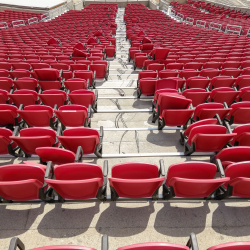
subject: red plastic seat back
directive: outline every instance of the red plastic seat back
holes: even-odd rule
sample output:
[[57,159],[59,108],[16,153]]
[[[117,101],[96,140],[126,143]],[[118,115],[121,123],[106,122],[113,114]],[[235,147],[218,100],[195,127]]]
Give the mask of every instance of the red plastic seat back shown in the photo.
[[202,125],[200,126],[194,127],[190,132],[188,140],[189,145],[191,145],[193,141],[195,144],[195,151],[200,152],[217,152],[219,151],[229,142],[237,135],[235,134],[226,134],[227,130],[224,126],[216,125]]
[[149,70],[153,70],[158,72],[162,70],[164,70],[165,67],[164,64],[153,63],[153,64],[148,65],[147,68]]
[[234,123],[237,124],[243,124],[250,123],[250,102],[244,101],[246,102],[241,102],[232,104],[230,107],[232,109],[230,113],[228,118],[230,119],[232,115],[234,118]]
[[182,78],[186,79],[186,80],[190,78],[190,77],[194,77],[199,75],[200,73],[199,71],[191,70],[183,70],[179,73],[179,77]]
[[213,102],[215,103],[209,103],[199,104],[196,108],[193,118],[196,122],[196,120],[201,120],[205,119],[214,118],[216,114],[218,114],[222,120],[228,115],[231,110],[232,109],[225,109],[223,104]]
[[97,78],[101,79],[105,77],[106,69],[106,65],[102,64],[91,64],[90,66],[90,70],[94,72],[96,72],[96,78]]
[[172,95],[174,94],[161,93],[158,98],[157,105],[160,105],[160,114],[162,114],[163,110],[166,109],[187,109],[190,105],[192,101],[193,100],[187,99],[177,94]]
[[187,246],[175,244],[167,243],[163,242],[165,243],[143,243],[135,244],[123,247],[118,248],[117,250],[148,250],[152,249],[159,250],[171,249],[172,250],[188,250],[189,248]]
[[63,91],[59,90],[47,90],[40,94],[39,93],[39,98],[40,98],[44,105],[51,106],[49,107],[54,108],[55,104],[59,107],[65,104],[67,98],[67,94]]
[[174,70],[163,70],[159,72],[159,78],[164,79],[162,78],[177,77],[178,75],[178,71]]
[[38,166],[34,166],[25,164],[15,164],[11,165],[0,166],[0,196],[8,200],[16,200],[21,201],[38,199],[39,195],[39,189],[42,188],[44,181],[44,173],[45,175],[44,169]]
[[94,76],[93,72],[89,70],[78,70],[74,72],[75,79],[76,78],[85,79],[87,82],[88,78],[91,85],[92,83],[92,79],[93,81]]
[[244,87],[249,87],[250,85],[250,75],[245,75],[243,76],[239,76],[236,80],[235,85],[239,90]]
[[83,89],[87,89],[87,81],[84,79],[76,78],[72,78],[74,79],[69,79],[65,81],[64,82],[65,87],[70,90],[70,92],[74,91],[75,90]]
[[113,166],[112,171],[112,178],[109,178],[110,184],[112,188],[113,186],[120,197],[134,198],[138,198],[149,197],[153,195],[156,190],[163,182],[164,178],[159,178],[158,169],[157,165],[141,163],[124,163]]
[[184,135],[188,137],[189,137],[190,132],[192,129],[193,128],[197,126],[206,125],[210,125],[208,124],[214,125],[218,123],[218,120],[216,119],[203,119],[205,120],[198,121],[194,123],[189,126],[188,127],[184,132]]
[[43,105],[32,105],[24,107],[24,110],[18,110],[18,112],[17,113],[26,121],[29,126],[34,127],[43,127],[50,126],[50,119],[52,118],[53,114],[53,110],[51,107]]
[[35,152],[41,159],[44,162],[52,161],[54,165],[55,164],[60,165],[60,164],[73,163],[75,159],[75,154],[72,152],[61,148],[49,147],[38,147],[40,148],[36,148]]
[[55,114],[64,125],[64,126],[75,127],[84,126],[86,118],[88,117],[88,111],[86,107],[85,106],[77,105],[67,105],[59,107],[59,110],[55,110]]
[[33,70],[38,69],[46,69],[44,68],[49,69],[50,67],[50,65],[45,63],[31,63],[31,65],[33,69]]
[[0,89],[5,90],[8,92],[10,92],[11,89],[13,84],[13,80],[11,78],[5,77],[0,77]]
[[41,128],[29,128],[25,129],[20,130],[20,137],[15,137],[11,136],[10,138],[14,141],[28,154],[35,154],[35,149],[38,147],[51,147],[56,141],[56,133],[55,131],[51,129]]
[[192,116],[194,109],[164,109],[162,113],[162,118],[164,118],[165,125],[168,126],[172,127],[185,125]]
[[79,70],[88,70],[88,65],[84,64],[71,64],[70,67],[72,71]]
[[192,198],[199,198],[206,197],[213,193],[218,187],[229,180],[229,178],[213,179],[216,173],[217,169],[215,165],[211,163],[199,162],[187,162],[170,165],[167,176],[166,183],[168,186],[172,186],[174,188],[175,196],[179,197]]
[[232,250],[236,249],[241,250],[245,250],[249,249],[250,245],[250,242],[248,241],[237,241],[239,242],[234,242],[226,243],[215,246],[208,248],[208,250]]
[[165,60],[167,57],[169,53],[170,49],[166,48],[156,48],[154,54],[154,60]]
[[[0,154],[8,154],[8,146],[11,142],[10,138],[8,137],[12,136],[12,131],[8,129],[4,128],[0,128]],[[15,143],[14,143],[12,144],[12,148],[14,148],[18,145]]]
[[239,94],[240,93],[239,91],[235,91],[233,88],[227,87],[221,87],[212,90],[210,96],[211,101],[217,102],[218,103],[222,103],[226,102],[229,107],[234,101]]
[[18,78],[29,77],[31,76],[31,72],[27,70],[13,70],[15,71],[11,71],[9,72],[11,77],[12,77],[12,79]]
[[84,163],[73,163],[69,164],[66,164],[55,167],[55,174],[56,180],[47,179],[46,182],[60,194],[63,198],[70,199],[86,199],[95,198],[97,194],[98,190],[103,184],[103,179],[102,170],[100,166],[92,164]]
[[187,89],[196,88],[206,89],[209,86],[210,80],[205,77],[190,77],[187,81],[186,87]]
[[250,146],[250,140],[249,142],[250,136],[250,124],[246,124],[244,125],[240,125],[236,127],[233,131],[233,133],[236,133],[237,135],[231,143],[233,145],[235,144],[235,140],[237,142],[237,146]]
[[152,70],[143,70],[145,71],[140,71],[138,75],[138,80],[145,78],[156,78],[157,76],[157,72],[156,72]]
[[95,152],[96,146],[99,142],[99,134],[97,130],[89,128],[70,128],[72,129],[67,129],[63,132],[63,136],[58,136],[59,141],[60,141],[65,148],[72,151],[76,153],[78,146],[81,146],[83,150],[84,154],[90,154]]
[[193,179],[213,179],[215,176],[217,169],[216,165],[212,163],[203,162],[191,161],[189,162],[177,163],[170,166],[168,170],[166,181],[166,183],[169,187],[169,183],[172,178],[176,177],[180,178]]
[[206,99],[207,101],[210,95],[211,94],[204,89],[196,88],[190,88],[192,89],[187,89],[183,91],[183,96],[185,96],[187,98],[192,100],[192,104],[194,108],[200,104],[205,103]]
[[38,96],[37,92],[36,92],[32,90],[18,90],[13,93],[14,94],[9,94],[10,99],[19,107],[22,103],[24,106],[24,107],[30,105],[34,105],[38,100]]
[[155,90],[166,89],[166,88],[171,89],[176,89],[177,91],[178,87],[178,81],[174,79],[159,79],[161,80],[157,80],[155,87]]
[[211,68],[207,69],[204,69],[200,71],[200,76],[207,77],[210,79],[214,78],[215,77],[220,75],[220,71],[216,69],[212,69]]
[[90,105],[92,106],[93,103],[95,99],[95,96],[94,92],[87,90],[76,90],[69,94],[69,98],[73,104],[81,105],[87,107]]
[[134,60],[135,60],[136,67],[139,68],[143,68],[143,65],[144,61],[148,59],[148,57],[146,56],[136,56]]
[[144,78],[139,81],[139,87],[141,91],[142,94],[147,95],[154,95],[155,91],[155,86],[157,82],[157,79],[153,78]]
[[249,161],[247,162],[242,162],[230,164],[226,169],[225,172],[225,176],[230,178],[230,182],[228,184],[233,187],[233,196],[245,197],[249,197],[250,193],[249,191],[250,183],[250,163]]
[[18,108],[15,106],[7,104],[0,104],[0,125],[2,126],[12,124],[14,125],[15,123],[14,118],[18,117],[17,116],[17,112]]
[[34,69],[34,73],[35,72],[37,76],[39,81],[55,81],[59,80],[59,70],[51,68],[49,69]]
[[211,84],[210,88],[212,89],[222,87],[232,87],[236,79],[226,76],[217,76],[219,77],[215,77],[211,80]]
[[20,78],[14,81],[14,83],[18,90],[19,89],[26,89],[35,91],[36,90],[38,81],[36,79],[32,78],[28,78],[24,77],[26,78]]

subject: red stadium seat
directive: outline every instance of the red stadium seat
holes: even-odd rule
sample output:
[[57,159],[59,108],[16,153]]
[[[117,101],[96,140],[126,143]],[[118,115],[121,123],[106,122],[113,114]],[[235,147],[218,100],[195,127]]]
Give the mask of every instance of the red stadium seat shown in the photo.
[[55,190],[59,197],[58,198],[59,201],[63,201],[66,199],[80,200],[87,199],[96,198],[102,201],[106,201],[107,178],[108,170],[106,164],[104,164],[103,172],[100,166],[94,164],[86,163],[69,163],[53,167],[54,169],[55,179],[49,178],[45,179],[46,183]]
[[77,150],[78,146],[82,146],[83,154],[96,154],[97,158],[102,156],[102,147],[103,133],[103,129],[101,126],[100,135],[99,134],[97,130],[89,128],[83,128],[72,128],[64,130],[63,135],[64,136],[58,136],[58,139],[63,146],[67,149],[75,153],[77,152]]
[[163,183],[165,179],[165,174],[164,164],[162,160],[160,162],[160,170],[157,165],[144,163],[137,163],[133,162],[129,163],[123,163],[115,165],[112,168],[111,178],[109,178],[109,181],[111,189],[111,200],[116,201],[119,197],[126,198],[144,198],[151,197],[154,199],[158,199],[158,191],[160,187]]
[[184,143],[185,151],[185,155],[190,155],[194,152],[218,152],[230,142],[237,134],[226,134],[227,132],[227,128],[223,126],[219,125],[197,125],[196,127],[194,123],[194,127],[191,130],[189,134],[188,139],[186,139]]
[[90,121],[91,113],[91,106],[87,107],[79,105],[73,105],[75,104],[71,105],[60,106],[59,110],[55,110],[55,113],[57,117],[60,121],[62,125],[62,126],[63,131],[66,127],[82,127],[80,126],[90,127],[91,125],[91,119]]
[[188,99],[192,100],[192,106],[195,107],[199,105],[200,104],[204,103],[209,99],[210,93],[211,92],[207,92],[205,89],[197,88],[190,88],[192,89],[187,89],[183,91],[183,96],[184,96]]
[[11,101],[13,101],[18,108],[21,104],[23,104],[25,108],[26,106],[31,105],[39,104],[40,102],[39,100],[38,93],[33,90],[21,89],[23,90],[17,90],[12,94],[8,94],[9,97]]
[[87,107],[90,105],[91,105],[94,111],[97,112],[97,102],[98,94],[97,90],[94,92],[90,90],[74,90],[73,92],[69,94],[69,98],[73,105],[74,104],[75,104]]
[[213,118],[217,115],[219,116],[222,121],[229,113],[232,109],[230,108],[224,108],[224,105],[220,103],[205,103],[203,104],[199,104],[196,108],[194,115],[192,118],[193,121],[197,121],[205,119]]
[[228,106],[230,106],[235,100],[239,94],[240,93],[239,91],[235,91],[233,88],[227,87],[219,87],[221,88],[216,88],[211,91],[210,97],[209,101],[212,102],[223,103],[227,103]]
[[49,147],[53,146],[54,147],[58,147],[58,143],[56,137],[56,133],[54,130],[46,128],[41,128],[33,127],[35,128],[30,128],[22,129],[20,132],[20,136],[10,136],[10,139],[14,141],[19,147],[21,152],[18,154],[21,156],[24,154],[25,157],[29,157],[31,155],[36,154],[35,149],[38,147]]
[[205,89],[209,86],[210,82],[210,79],[205,78],[207,77],[196,76],[195,77],[191,77],[187,79],[186,84],[186,89],[197,88]]
[[166,179],[166,183],[163,190],[163,195],[164,199],[170,199],[174,197],[191,198],[208,198],[215,193],[218,188],[231,179],[229,178],[219,178],[215,179],[217,168],[215,164],[204,162],[194,161],[186,162],[174,164],[170,166],[167,175]]
[[68,104],[68,100],[67,95],[64,91],[60,90],[47,90],[40,94],[39,93],[39,97],[43,104],[52,107],[50,108],[54,108],[56,104],[57,106],[58,107]]
[[35,69],[34,71],[37,76],[39,84],[44,91],[47,90],[52,90],[58,89],[58,90],[62,89],[61,76],[61,72],[59,70],[50,68],[52,69]]
[[70,92],[74,91],[75,90],[87,89],[89,85],[89,79],[86,81],[85,79],[75,78],[71,78],[73,79],[69,79],[65,81],[64,80],[64,85],[66,89],[70,90]]
[[157,102],[157,106],[155,110],[153,110],[153,117],[152,121],[154,124],[157,119],[158,119],[158,129],[163,129],[164,126],[180,126],[184,125],[185,126],[190,119],[194,111],[194,109],[189,109],[190,104],[193,101],[182,96],[177,94],[165,93],[161,93],[158,98]]
[[14,164],[8,165],[0,166],[0,196],[8,201],[24,201],[35,200],[39,199],[44,200],[44,196],[45,192],[43,188],[44,182],[45,170],[40,166],[36,166],[25,164]]
[[230,125],[233,124],[243,124],[250,123],[250,102],[244,101],[246,102],[241,102],[232,104],[230,107],[231,111],[230,112],[226,118]]
[[15,85],[17,89],[22,90],[26,89],[30,90],[37,91],[39,90],[38,81],[36,79],[32,78],[28,78],[24,77],[25,78],[20,78],[14,81],[14,85]]
[[89,80],[89,83],[91,87],[92,85],[95,89],[95,79],[94,72],[93,72],[90,70],[76,70],[74,73],[74,77],[76,78],[83,79],[87,81]]
[[53,112],[53,110],[51,107],[43,105],[31,105],[24,107],[24,110],[18,110],[17,112],[20,116],[25,122],[29,127],[45,127],[50,126],[51,128],[56,130],[57,129],[58,121]]
[[228,76],[219,76],[212,78],[211,82],[210,89],[220,88],[222,87],[226,87],[231,88],[234,84],[236,79],[232,78]]

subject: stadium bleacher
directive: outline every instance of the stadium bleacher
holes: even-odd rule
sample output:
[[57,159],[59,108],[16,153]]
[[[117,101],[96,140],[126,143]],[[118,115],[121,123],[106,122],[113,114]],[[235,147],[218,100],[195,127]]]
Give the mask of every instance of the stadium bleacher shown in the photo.
[[[108,234],[111,248],[132,249],[140,248],[189,249],[249,249],[249,233],[242,233],[249,228],[247,209],[243,210],[245,204],[249,209],[250,165],[250,51],[248,32],[250,26],[248,14],[217,7],[205,2],[188,0],[184,5],[174,0],[170,16],[161,10],[151,10],[142,4],[129,4],[124,8],[118,8],[118,4],[91,4],[80,11],[71,10],[45,23],[41,14],[6,11],[0,14],[0,20],[8,25],[0,31],[0,209],[3,214],[0,219],[0,244],[3,249],[15,250],[34,249],[44,250],[73,249],[97,249],[108,250]],[[210,231],[210,241],[205,237]],[[102,247],[98,244],[102,235]],[[227,207],[231,201],[232,211]]]

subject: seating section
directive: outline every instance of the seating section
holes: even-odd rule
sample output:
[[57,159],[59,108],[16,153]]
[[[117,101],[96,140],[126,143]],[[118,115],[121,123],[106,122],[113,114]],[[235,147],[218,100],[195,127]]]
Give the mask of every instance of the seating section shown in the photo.
[[[39,13],[26,12],[7,10],[1,11],[0,16],[0,22],[3,23],[7,23],[2,27],[17,27],[23,25],[29,24],[31,23],[40,21],[43,17],[43,14]],[[21,20],[23,22],[20,22]],[[13,22],[14,20],[14,24]],[[19,22],[17,22],[18,20]],[[9,26],[6,26],[7,25]]]
[[[152,248],[169,250],[173,249],[178,250],[188,250],[190,249],[195,250],[199,250],[199,246],[197,238],[195,234],[191,233],[187,242],[186,245],[177,244],[166,242],[148,242],[132,244],[127,246],[123,246],[118,248],[114,246],[115,249],[120,250],[125,249],[123,250],[133,249],[137,250],[138,249],[152,249]],[[206,250],[213,250],[218,249],[222,250],[229,249],[249,249],[250,241],[234,241],[236,242],[225,243],[210,247]],[[32,250],[54,250],[58,249],[79,250],[97,250],[89,247],[74,245],[53,245],[49,246],[30,249]],[[10,239],[9,250],[15,250],[17,249],[21,250],[25,250],[26,248],[25,244],[17,237]],[[105,233],[101,240],[101,250],[109,250],[110,248],[109,238]],[[203,241],[200,238],[199,241]]]
[[189,18],[188,20],[189,24],[191,22],[195,25],[201,25],[208,28],[216,30],[220,30],[233,33],[237,33],[247,35],[250,26],[249,19],[249,14],[246,12],[230,8],[226,8],[222,6],[215,7],[212,3],[203,1],[198,1],[188,0],[186,4],[181,4],[177,1],[170,2],[174,9],[174,14],[179,15],[179,17],[184,19]]
[[[248,175],[235,171],[234,164],[248,168],[248,164],[240,163],[250,159],[244,153],[249,151],[250,125],[250,55],[249,38],[202,27],[197,24],[200,18],[205,14],[197,8],[204,6],[190,1],[185,4],[171,2],[176,12],[183,7],[183,15],[195,14],[196,25],[178,22],[159,10],[149,10],[142,4],[127,5],[125,9],[126,37],[131,46],[128,52],[128,58],[134,70],[139,70],[137,86],[137,100],[149,95],[152,100],[152,123],[158,122],[158,131],[170,127],[174,129],[181,127],[180,144],[184,146],[184,155],[203,153],[215,154],[210,163],[204,162],[188,162],[171,165],[167,174],[162,160],[159,165],[131,162],[112,165],[111,178],[107,179],[108,164],[105,160],[103,171],[99,165],[80,162],[83,156],[95,154],[98,158],[102,157],[104,130],[91,128],[91,119],[94,113],[98,113],[98,91],[93,89],[96,85],[96,81],[108,79],[110,63],[106,58],[115,58],[116,52],[116,28],[115,17],[118,5],[110,4],[104,7],[100,4],[90,5],[80,11],[70,11],[48,22],[40,22],[24,27],[1,30],[0,55],[0,119],[2,127],[0,131],[0,154],[9,154],[16,157],[39,155],[40,163],[24,161],[17,173],[25,166],[31,169],[42,169],[41,175],[45,176],[43,182],[34,174],[34,178],[21,173],[18,181],[26,183],[28,179],[39,181],[38,195],[28,194],[22,197],[15,196],[16,189],[14,180],[3,177],[2,199],[7,200],[27,200],[40,199],[44,201],[57,200],[83,200],[96,198],[104,202],[107,198],[107,186],[109,181],[111,196],[111,200],[116,201],[122,198],[137,199],[150,198],[155,199],[159,198],[159,190],[163,188],[162,195],[163,199],[171,199],[175,197],[220,199],[234,195],[246,197],[239,189],[248,184]],[[3,166],[3,171],[12,171],[17,165]],[[233,181],[238,178],[244,178],[242,185]],[[5,185],[13,187],[7,196]],[[221,177],[215,177],[217,168],[221,173]],[[209,20],[213,15],[208,14],[205,20]],[[40,190],[42,185],[47,185],[47,189]],[[233,173],[226,171],[229,165]],[[63,33],[66,28],[69,34]]]

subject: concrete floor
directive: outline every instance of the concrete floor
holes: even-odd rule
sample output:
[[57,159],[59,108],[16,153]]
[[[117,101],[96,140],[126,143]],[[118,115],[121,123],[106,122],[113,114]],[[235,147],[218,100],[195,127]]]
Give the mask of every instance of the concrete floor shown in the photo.
[[[109,246],[111,250],[131,244],[145,242],[169,242],[185,245],[191,232],[196,232],[200,249],[206,249],[211,246],[227,242],[245,240],[250,240],[250,202],[245,200],[219,201],[183,201],[174,200],[166,202],[159,201],[131,202],[95,202],[56,204],[46,204],[42,203],[32,204],[0,204],[0,249],[7,250],[11,237],[18,236],[25,244],[27,249],[49,245],[79,245],[101,249],[101,234],[110,235]],[[183,152],[183,148],[179,143],[179,130],[169,130],[159,131],[128,131],[120,142],[125,131],[105,131],[103,153],[108,154],[120,153],[121,154],[134,153]],[[129,43],[125,41],[125,26],[123,22],[123,9],[119,9],[117,17],[118,28],[117,33],[117,50],[124,53],[117,53],[117,59],[110,61],[110,76],[107,82],[98,82],[97,87],[136,87],[137,73],[130,68],[132,64],[127,62]],[[92,122],[92,128],[98,128],[102,126],[106,128],[124,127],[124,123],[129,128],[157,128],[157,124],[151,124],[152,112],[126,113],[120,118],[116,116],[120,113],[95,113]],[[109,164],[109,177],[112,165],[124,162],[144,162],[158,164],[160,159],[164,159],[166,169],[171,165],[175,163],[194,160],[209,161],[209,157],[194,156],[188,157],[148,157],[124,158],[123,157],[107,159]],[[98,99],[98,110],[119,110],[114,101],[118,101],[121,109],[140,109],[151,108],[151,100]],[[117,90],[98,89],[99,97],[105,97],[109,96],[122,98]],[[1,165],[15,163],[20,163],[25,159],[1,158]],[[87,158],[82,161],[98,164],[102,166],[104,159]],[[125,96],[136,96],[135,89],[124,89]],[[124,62],[128,69],[124,73]],[[38,161],[37,157],[28,160]]]

